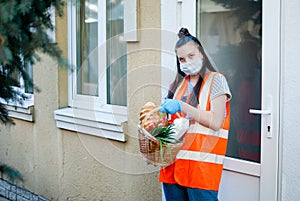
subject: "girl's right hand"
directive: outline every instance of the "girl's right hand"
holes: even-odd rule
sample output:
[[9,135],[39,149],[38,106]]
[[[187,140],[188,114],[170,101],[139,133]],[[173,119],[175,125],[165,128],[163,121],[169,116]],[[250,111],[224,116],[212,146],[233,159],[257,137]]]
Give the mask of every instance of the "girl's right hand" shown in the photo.
[[174,114],[179,111],[182,111],[181,104],[181,102],[179,100],[167,99],[159,106],[161,107],[160,111],[163,112],[169,113],[170,114]]

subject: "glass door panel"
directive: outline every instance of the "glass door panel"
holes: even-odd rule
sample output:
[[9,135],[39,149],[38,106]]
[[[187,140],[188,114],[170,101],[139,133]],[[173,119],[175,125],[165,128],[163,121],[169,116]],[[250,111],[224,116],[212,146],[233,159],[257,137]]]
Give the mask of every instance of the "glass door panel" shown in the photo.
[[196,5],[196,33],[208,53],[215,63],[219,71],[225,75],[229,84],[233,98],[231,101],[231,125],[227,152],[227,156],[260,163],[261,147],[261,115],[249,114],[249,109],[253,108],[257,109],[261,109],[261,80],[262,70],[261,66],[262,34],[262,2],[257,0],[249,1],[235,1],[235,2],[223,0],[197,0]]

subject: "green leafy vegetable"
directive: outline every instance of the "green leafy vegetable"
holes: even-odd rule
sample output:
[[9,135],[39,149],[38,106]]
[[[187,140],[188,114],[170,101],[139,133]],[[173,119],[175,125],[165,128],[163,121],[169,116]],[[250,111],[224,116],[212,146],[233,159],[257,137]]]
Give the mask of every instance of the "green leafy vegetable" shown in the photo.
[[174,130],[171,128],[173,128],[173,124],[170,124],[165,127],[162,125],[157,126],[153,128],[149,133],[157,139],[164,144],[171,143],[176,143],[181,141],[176,139],[172,136],[174,134]]

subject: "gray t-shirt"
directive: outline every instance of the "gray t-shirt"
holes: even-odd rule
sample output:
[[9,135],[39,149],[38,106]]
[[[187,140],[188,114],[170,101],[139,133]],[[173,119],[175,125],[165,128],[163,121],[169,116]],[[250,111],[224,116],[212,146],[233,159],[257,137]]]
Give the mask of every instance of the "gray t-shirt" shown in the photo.
[[[211,101],[215,98],[221,95],[227,95],[227,101],[229,101],[230,100],[232,96],[226,79],[224,75],[219,73],[217,73],[217,74],[214,78],[212,85],[212,88],[210,94],[210,101]],[[188,83],[188,89],[186,93],[183,98],[183,101],[185,101],[189,93],[192,92],[193,88],[192,84],[189,81]],[[226,112],[226,108],[224,112],[224,117],[228,116],[227,115]]]
[[217,97],[221,95],[225,94],[227,95],[227,99],[228,101],[230,100],[232,96],[225,77],[222,74],[218,73],[215,77],[212,84],[212,87],[210,95],[211,99],[212,100]]
[[[223,74],[218,73],[215,77],[212,84],[212,88],[210,94],[210,99],[211,101],[215,98],[221,95],[225,94],[227,95],[227,99],[228,101],[230,100],[232,96],[229,88],[226,79]],[[189,81],[188,84],[188,89],[185,95],[185,100],[186,98],[191,91],[192,93],[193,87],[192,85]]]

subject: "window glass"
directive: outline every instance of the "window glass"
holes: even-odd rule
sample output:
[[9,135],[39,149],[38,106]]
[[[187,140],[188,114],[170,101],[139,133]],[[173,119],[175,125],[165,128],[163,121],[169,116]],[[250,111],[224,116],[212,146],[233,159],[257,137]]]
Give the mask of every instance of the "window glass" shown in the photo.
[[107,41],[106,45],[107,57],[107,100],[108,104],[126,106],[127,102],[126,97],[126,90],[127,82],[126,75],[127,71],[126,64],[127,63],[126,56],[126,44],[123,39],[124,25],[124,9],[123,0],[106,0],[107,11],[106,20],[106,33]]
[[[16,87],[18,87],[22,93],[31,94],[33,94],[33,87],[27,79],[25,82],[21,75],[21,73],[17,70],[13,71],[15,72],[11,72],[11,74],[12,78],[18,82]],[[27,73],[28,78],[32,80],[33,78],[33,70],[32,65],[28,64],[25,64],[25,70]]]
[[261,70],[262,24],[261,18],[262,6],[261,0],[238,1],[214,0],[197,0],[197,35],[201,40],[206,50],[215,62],[218,69],[225,74],[233,96],[231,103],[231,125],[227,152],[227,156],[256,162],[260,162],[260,149],[261,119],[260,115],[249,114],[249,108],[261,109]]
[[81,0],[78,4],[77,11],[77,36],[76,40],[77,46],[77,73],[76,71],[77,94],[96,96],[98,96],[98,57],[97,53],[98,41],[98,0],[87,0],[85,1]]
[[[77,94],[97,97],[104,96],[107,104],[125,106],[127,105],[127,101],[126,97],[127,91],[127,80],[126,75],[127,71],[126,48],[126,43],[123,39],[124,25],[124,4],[123,0],[105,0],[105,2],[94,0],[81,0],[79,4],[77,4],[76,33],[76,63],[77,65],[75,82]],[[104,15],[106,19],[103,22],[99,21]],[[106,89],[102,81],[104,76],[105,78]],[[105,36],[105,42],[99,40]],[[99,6],[99,5],[106,5],[105,9]],[[104,67],[102,61],[106,60],[106,64]],[[100,17],[101,13],[105,14]],[[98,65],[102,62],[102,66]],[[104,24],[105,29],[102,28]]]
[[[33,88],[28,81],[26,81],[25,80],[24,85],[23,89],[24,87],[24,92],[29,94],[33,94]],[[33,79],[33,69],[31,65],[29,64],[27,64],[26,67],[26,71],[31,80]]]

